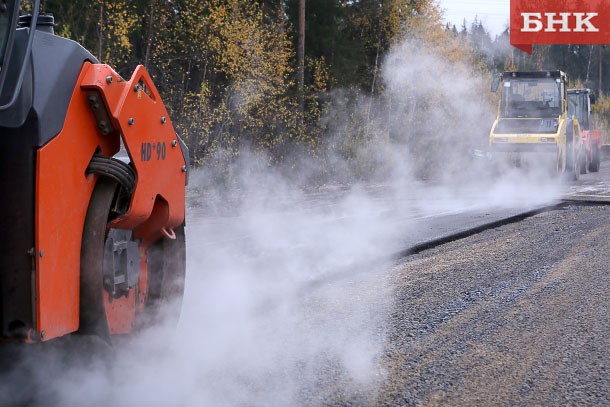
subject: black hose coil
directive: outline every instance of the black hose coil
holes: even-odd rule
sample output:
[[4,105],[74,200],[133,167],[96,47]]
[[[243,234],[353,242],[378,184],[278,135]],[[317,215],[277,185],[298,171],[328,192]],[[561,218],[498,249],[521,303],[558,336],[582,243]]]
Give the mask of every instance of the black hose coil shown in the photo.
[[131,194],[135,186],[136,178],[135,170],[129,165],[120,160],[113,158],[104,156],[99,154],[95,154],[86,170],[86,174],[97,174],[108,177],[116,181]]

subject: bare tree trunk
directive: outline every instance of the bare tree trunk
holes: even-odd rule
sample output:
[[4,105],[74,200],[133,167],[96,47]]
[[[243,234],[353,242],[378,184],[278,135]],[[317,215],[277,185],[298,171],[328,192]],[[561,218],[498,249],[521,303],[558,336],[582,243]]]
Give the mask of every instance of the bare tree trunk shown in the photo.
[[604,47],[600,45],[599,48],[599,80],[598,91],[597,93],[600,97],[602,94],[602,88],[603,90],[602,83],[602,51],[604,48]]
[[100,2],[99,27],[98,34],[98,57],[97,55],[99,61],[103,62],[102,54],[103,50],[103,39],[104,21],[103,17],[104,13],[104,6],[105,4],[104,0]]
[[373,75],[371,90],[371,95],[373,95],[375,90],[377,73],[378,73],[378,65],[380,50],[380,43],[378,42],[377,44],[375,62],[374,68]]
[[585,84],[588,85],[589,83],[590,74],[591,62],[593,51],[594,45],[590,45],[590,50],[587,67],[587,71]]
[[366,129],[365,133],[368,139],[370,124],[370,117],[373,99],[374,92],[376,84],[376,80],[378,68],[378,62],[380,50],[380,41],[377,44],[375,63],[371,88],[371,96],[369,97],[369,101],[367,110]]
[[305,42],[305,10],[306,0],[299,0],[298,36],[298,46],[297,50],[298,70],[298,76],[297,81],[298,87],[298,91],[299,113],[302,115],[304,111],[304,64]]
[[144,60],[144,66],[148,67],[148,63],[150,56],[151,49],[153,41],[154,31],[153,32],[154,11],[155,7],[154,6],[155,0],[150,0],[150,4],[149,21],[148,23],[146,45]]

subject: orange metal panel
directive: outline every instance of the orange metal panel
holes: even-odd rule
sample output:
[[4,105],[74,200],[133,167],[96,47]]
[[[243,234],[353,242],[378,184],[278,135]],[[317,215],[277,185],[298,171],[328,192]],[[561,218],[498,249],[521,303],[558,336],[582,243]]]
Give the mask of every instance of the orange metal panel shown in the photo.
[[[128,211],[108,226],[134,230],[137,237],[142,239],[140,247],[144,248],[161,236],[161,228],[172,228],[183,223],[185,211],[185,161],[166,110],[149,75],[142,66],[138,67],[129,81],[124,81],[107,65],[85,63],[78,80],[79,86],[74,90],[62,132],[38,151],[37,162],[35,233],[36,257],[35,287],[36,293],[36,325],[39,338],[46,340],[76,331],[79,323],[80,253],[84,221],[96,178],[84,173],[95,151],[111,157],[119,150],[119,133],[122,138],[137,174],[136,184]],[[145,300],[148,292],[147,281],[146,253],[143,248],[139,292],[111,302],[105,295],[110,328],[113,333],[127,333],[133,327],[137,310]],[[102,136],[87,101],[87,92],[93,89],[100,92],[111,117],[116,133]]]
[[130,332],[136,326],[136,316],[138,312],[143,312],[148,293],[147,248],[140,244],[139,250],[140,256],[140,269],[138,283],[138,291],[130,290],[126,297],[112,298],[108,292],[104,292],[104,298],[107,315],[107,320],[109,328],[111,334],[125,334]]
[[[99,146],[104,154],[112,156],[119,150],[118,137],[102,138],[97,130],[95,121],[87,102],[85,93],[78,86],[73,93],[63,129],[59,134],[37,152],[36,204],[35,227],[36,263],[35,285],[36,289],[36,325],[39,336],[45,340],[60,336],[77,330],[79,322],[79,305],[80,253],[84,221],[92,191],[95,184],[95,176],[85,176],[85,171],[93,154]],[[81,81],[91,63],[85,63],[78,80]]]
[[[101,93],[112,118],[113,125],[119,130],[137,173],[137,182],[132,198],[129,210],[124,215],[113,222],[113,227],[135,229],[138,237],[149,243],[161,236],[161,228],[165,227],[174,228],[183,222],[185,210],[184,203],[186,177],[184,157],[178,143],[177,137],[166,110],[149,75],[143,66],[138,66],[129,81],[123,81],[108,65],[91,65],[80,85],[86,89],[96,89]],[[152,209],[159,205],[165,205],[165,210]]]
[[110,294],[105,291],[103,296],[105,301],[108,325],[111,334],[125,334],[130,332],[135,324],[136,312],[136,306],[135,302],[136,296],[134,290],[130,290],[127,297],[123,297],[116,299],[110,298]]

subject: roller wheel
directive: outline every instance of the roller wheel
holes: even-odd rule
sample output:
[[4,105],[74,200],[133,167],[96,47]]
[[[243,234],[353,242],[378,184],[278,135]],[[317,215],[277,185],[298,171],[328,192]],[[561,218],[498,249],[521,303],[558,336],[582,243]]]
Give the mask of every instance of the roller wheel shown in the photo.
[[580,174],[579,157],[575,155],[572,144],[567,144],[566,161],[566,167],[565,171],[564,176],[565,181],[569,182],[570,181],[578,181]]
[[[100,177],[94,189],[85,220],[81,250],[80,323],[79,333],[98,336],[108,340],[112,334],[125,334],[157,321],[163,304],[173,302],[180,303],[183,293],[186,264],[184,226],[174,229],[176,237],[173,241],[165,237],[144,249],[131,235],[131,231],[123,231],[106,228],[113,215],[112,211],[119,188],[115,181]],[[112,249],[108,250],[118,235],[130,249],[130,256],[124,255],[138,270],[130,287],[118,292],[108,286],[108,275],[103,272],[108,270],[108,264],[112,264]],[[178,305],[171,317],[177,322],[179,310]]]
[[[176,239],[170,239],[164,238],[158,241],[148,249],[148,260],[149,280],[148,295],[146,304],[147,312],[147,321],[143,321],[144,325],[159,322],[159,317],[171,324],[177,324],[180,312],[184,290],[186,263],[185,228],[182,224],[180,227],[174,229]],[[162,313],[165,307],[172,307],[169,313]]]
[[587,174],[587,153],[583,146],[581,153],[579,155],[579,166],[580,166],[579,170],[580,174]]
[[571,162],[570,169],[571,174],[570,179],[573,181],[578,181],[580,177],[580,167],[578,158],[574,158]]

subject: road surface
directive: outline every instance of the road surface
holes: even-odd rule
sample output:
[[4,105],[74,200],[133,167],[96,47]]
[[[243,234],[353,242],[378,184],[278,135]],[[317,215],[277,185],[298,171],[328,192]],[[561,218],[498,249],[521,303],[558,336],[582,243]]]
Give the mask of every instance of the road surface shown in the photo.
[[608,405],[610,401],[610,353],[610,296],[610,266],[610,206],[567,206],[447,244],[400,261],[390,271],[390,285],[394,301],[390,311],[388,341],[380,364],[386,374],[373,405]]
[[237,406],[334,405],[600,405],[609,404],[608,307],[609,206],[582,204],[609,198],[610,163],[604,161],[600,174],[587,174],[577,183],[541,185],[513,182],[457,187],[444,185],[375,185],[357,189],[333,188],[302,194],[291,192],[257,194],[203,203],[192,196],[188,212],[188,278],[180,326],[161,326],[117,342],[112,350],[90,338],[70,338],[28,348],[5,347],[0,354],[0,405],[212,405]]

